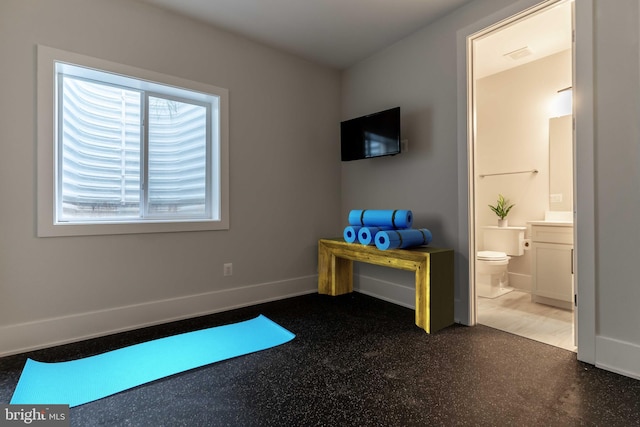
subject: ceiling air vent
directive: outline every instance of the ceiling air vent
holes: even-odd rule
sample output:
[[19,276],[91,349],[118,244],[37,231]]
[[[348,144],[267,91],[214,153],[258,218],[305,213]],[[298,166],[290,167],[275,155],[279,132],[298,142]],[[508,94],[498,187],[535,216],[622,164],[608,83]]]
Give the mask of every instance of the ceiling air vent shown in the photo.
[[520,48],[505,54],[503,56],[511,58],[511,59],[516,60],[523,58],[532,54],[533,52],[527,46]]

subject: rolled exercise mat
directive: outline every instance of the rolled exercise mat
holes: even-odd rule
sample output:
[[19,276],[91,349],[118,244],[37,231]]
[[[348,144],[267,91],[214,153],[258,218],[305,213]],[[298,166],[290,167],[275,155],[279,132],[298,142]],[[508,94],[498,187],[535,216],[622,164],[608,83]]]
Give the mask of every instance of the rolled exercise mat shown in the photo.
[[254,319],[166,337],[71,361],[52,363],[44,363],[28,359],[22,372],[10,403],[15,404],[67,404],[72,407],[87,403],[165,377],[220,361],[273,347],[294,339],[294,334],[264,316],[260,315]]
[[348,219],[350,225],[365,226],[387,227],[399,229],[411,228],[413,220],[413,216],[411,210],[351,210]]
[[374,245],[374,238],[376,234],[380,231],[390,230],[392,228],[386,227],[360,227],[357,238],[359,243],[363,245]]
[[391,230],[382,231],[378,232],[375,237],[375,243],[377,248],[381,250],[414,247],[412,246],[428,245],[432,240],[432,233],[427,229],[421,229]]
[[348,243],[353,243],[358,239],[358,235],[359,231],[362,227],[358,226],[352,226],[350,225],[345,228],[343,232],[343,236],[344,240]]

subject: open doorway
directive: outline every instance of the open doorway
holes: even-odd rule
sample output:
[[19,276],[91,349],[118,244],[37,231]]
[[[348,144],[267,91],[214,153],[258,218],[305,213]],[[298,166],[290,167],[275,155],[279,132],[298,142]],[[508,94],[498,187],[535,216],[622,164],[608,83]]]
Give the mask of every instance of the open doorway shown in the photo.
[[[573,152],[572,109],[561,101],[571,93],[573,72],[572,33],[572,1],[549,1],[539,7],[479,32],[470,39],[472,65],[469,70],[472,87],[472,133],[469,150],[473,159],[470,163],[470,241],[475,242],[472,273],[476,322],[570,350],[575,350],[575,323],[573,277],[574,255]],[[507,199],[507,207],[513,205],[507,216],[507,227],[498,226],[498,218],[488,206],[496,206],[501,195]]]

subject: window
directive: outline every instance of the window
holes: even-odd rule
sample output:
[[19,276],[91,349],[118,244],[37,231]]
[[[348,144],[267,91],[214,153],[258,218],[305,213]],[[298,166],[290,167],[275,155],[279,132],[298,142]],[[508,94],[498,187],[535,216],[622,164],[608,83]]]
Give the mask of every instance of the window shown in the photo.
[[39,46],[38,55],[38,236],[126,233],[228,229],[228,172],[227,91],[219,88],[92,58]]

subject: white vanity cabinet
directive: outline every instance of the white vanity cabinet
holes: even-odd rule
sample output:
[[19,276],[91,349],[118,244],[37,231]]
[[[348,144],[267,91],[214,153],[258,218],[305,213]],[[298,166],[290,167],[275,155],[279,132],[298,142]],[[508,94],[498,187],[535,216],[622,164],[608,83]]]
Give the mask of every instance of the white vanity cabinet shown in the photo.
[[532,301],[568,309],[573,309],[573,269],[573,223],[540,221],[531,223],[532,277]]

